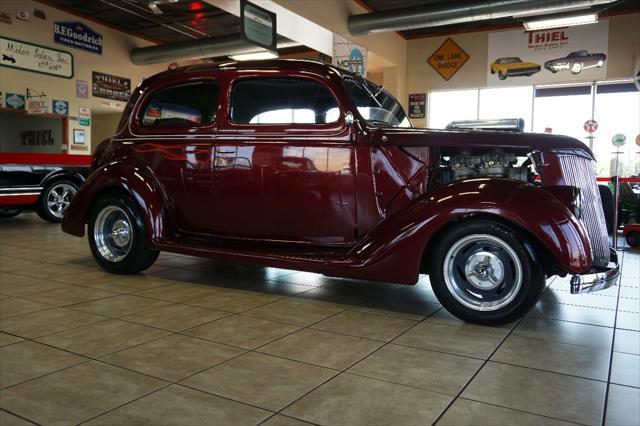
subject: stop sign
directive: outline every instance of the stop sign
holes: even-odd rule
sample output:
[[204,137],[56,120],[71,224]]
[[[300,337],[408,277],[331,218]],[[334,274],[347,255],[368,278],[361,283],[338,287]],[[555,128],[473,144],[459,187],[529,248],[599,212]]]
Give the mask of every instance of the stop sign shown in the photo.
[[598,124],[595,120],[591,119],[585,122],[583,126],[584,130],[590,134],[594,133],[598,128]]

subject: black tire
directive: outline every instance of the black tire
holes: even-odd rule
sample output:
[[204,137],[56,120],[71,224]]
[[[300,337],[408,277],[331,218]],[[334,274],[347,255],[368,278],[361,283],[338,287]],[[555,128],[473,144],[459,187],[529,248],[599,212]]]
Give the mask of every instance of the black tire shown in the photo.
[[499,79],[501,80],[505,80],[507,77],[508,76],[504,74],[500,71],[499,70],[498,75]]
[[22,209],[16,208],[2,207],[1,209],[0,207],[0,218],[9,218],[14,217],[21,213]]
[[[58,223],[62,222],[66,210],[72,198],[78,191],[79,186],[75,183],[69,180],[63,179],[59,179],[49,183],[48,183],[42,192],[37,202],[36,213],[43,219],[50,222]],[[52,198],[57,196],[61,196],[59,204],[51,207]],[[70,194],[62,197],[66,193]]]
[[634,231],[633,231],[626,235],[626,241],[629,246],[633,248],[636,248],[640,246],[640,232]]
[[601,200],[607,228],[607,232],[610,233],[613,231],[613,221],[614,203],[614,199],[613,194],[610,188],[606,185],[598,185]]
[[[504,226],[495,222],[484,220],[478,220],[464,223],[448,231],[436,244],[433,251],[428,254],[431,259],[429,270],[430,279],[434,293],[440,302],[450,313],[467,322],[486,325],[498,325],[512,322],[522,317],[536,304],[545,286],[545,276],[540,267],[540,262],[534,259],[532,249],[525,247],[526,239]],[[489,262],[486,268],[482,265],[491,255],[496,263]],[[491,289],[480,288],[476,285],[479,281],[482,286],[496,286]],[[451,256],[457,250],[461,250],[457,256]],[[471,273],[465,272],[471,264]],[[474,265],[474,260],[484,259]],[[465,267],[461,266],[461,261],[465,261]],[[480,276],[488,271],[488,275]],[[471,274],[477,276],[470,279]]]
[[[105,196],[97,201],[92,207],[89,218],[88,227],[88,239],[93,256],[99,265],[108,272],[119,274],[132,274],[140,272],[150,267],[158,257],[159,251],[151,250],[146,247],[146,232],[144,222],[137,205],[128,197]],[[122,236],[126,227],[128,239]],[[119,235],[113,236],[116,229]]]

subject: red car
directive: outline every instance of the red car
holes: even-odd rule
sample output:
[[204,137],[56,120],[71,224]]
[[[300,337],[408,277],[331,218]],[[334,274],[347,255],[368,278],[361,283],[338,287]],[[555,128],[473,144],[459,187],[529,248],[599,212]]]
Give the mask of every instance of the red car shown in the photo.
[[[109,272],[129,274],[147,269],[162,251],[261,265],[309,271],[334,276],[408,284],[416,283],[420,273],[429,273],[434,292],[447,309],[464,320],[488,324],[506,323],[523,315],[536,303],[548,276],[572,274],[571,291],[578,292],[610,286],[618,272],[614,251],[610,251],[604,218],[592,166],[595,158],[583,142],[567,137],[499,131],[443,131],[412,128],[401,106],[387,91],[355,74],[312,61],[269,61],[190,66],[164,72],[147,79],[133,92],[115,136],[99,145],[94,155],[93,171],[68,208],[62,227],[65,232],[82,237],[86,223],[90,247],[97,262]],[[600,273],[594,281],[587,282],[582,275]]]

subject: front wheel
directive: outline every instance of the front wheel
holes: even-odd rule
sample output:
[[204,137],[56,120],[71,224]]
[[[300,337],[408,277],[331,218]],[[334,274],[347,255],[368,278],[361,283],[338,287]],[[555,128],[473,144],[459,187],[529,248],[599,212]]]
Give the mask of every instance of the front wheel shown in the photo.
[[130,274],[142,271],[150,267],[158,257],[159,252],[147,248],[144,222],[138,208],[131,199],[108,196],[99,200],[91,211],[88,226],[88,237],[91,250],[95,259],[100,266],[109,272],[120,274]]
[[507,75],[503,73],[500,71],[499,70],[498,75],[499,79],[501,80],[505,80],[507,77]]
[[575,63],[571,68],[571,73],[575,75],[575,74],[579,74],[582,70],[583,68],[583,64],[579,63]]
[[535,305],[545,285],[545,276],[524,245],[521,238],[507,228],[497,223],[488,221],[476,221],[463,224],[448,232],[436,245],[430,268],[430,279],[435,295],[446,309],[462,320],[478,324],[497,325],[511,322],[520,318]]
[[627,244],[632,248],[636,248],[640,246],[640,232],[636,231],[632,231],[627,235],[626,240]]

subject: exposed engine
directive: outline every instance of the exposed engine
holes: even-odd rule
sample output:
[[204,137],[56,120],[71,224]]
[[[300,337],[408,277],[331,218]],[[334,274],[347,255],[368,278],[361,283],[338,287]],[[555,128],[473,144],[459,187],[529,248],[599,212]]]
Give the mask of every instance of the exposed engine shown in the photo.
[[447,156],[443,156],[440,169],[441,179],[446,182],[482,177],[499,177],[508,178],[525,181],[532,181],[533,170],[530,162],[527,157],[520,156],[514,153],[493,152],[470,154],[458,153]]

